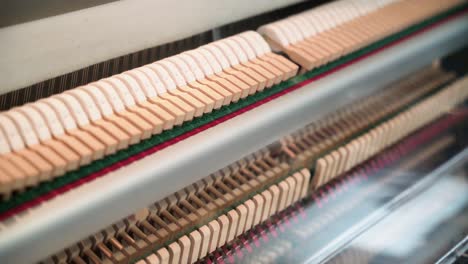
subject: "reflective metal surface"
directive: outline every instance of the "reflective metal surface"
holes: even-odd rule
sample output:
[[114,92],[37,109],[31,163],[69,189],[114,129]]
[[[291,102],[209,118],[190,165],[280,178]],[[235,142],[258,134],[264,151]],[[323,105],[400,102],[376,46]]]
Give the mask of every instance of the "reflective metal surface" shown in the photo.
[[[424,179],[406,192],[406,196],[414,196],[395,210],[390,212],[389,215],[357,237],[336,255],[329,259],[328,263],[436,263],[444,253],[448,251],[460,241],[464,240],[468,230],[468,178],[466,167],[468,159],[468,149],[456,156],[456,162],[449,162],[436,174],[431,177]],[[421,190],[427,185],[427,189]]]
[[453,263],[463,252],[468,232],[468,159],[466,109],[465,118],[454,123],[445,131],[432,132],[444,125],[442,119],[397,144],[325,188],[320,189],[307,200],[276,216],[270,221],[245,235],[237,242],[215,253],[207,262],[228,263],[434,263]]

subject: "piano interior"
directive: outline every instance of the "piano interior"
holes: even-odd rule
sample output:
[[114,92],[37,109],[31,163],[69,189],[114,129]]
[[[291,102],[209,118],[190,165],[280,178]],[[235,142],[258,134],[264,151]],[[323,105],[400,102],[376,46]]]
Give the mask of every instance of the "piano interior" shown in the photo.
[[[29,66],[21,66],[22,62],[10,62],[6,51],[13,50],[24,29],[59,19],[69,20],[127,7],[128,1],[105,1],[96,5],[71,6],[31,20],[20,16],[0,27],[0,36],[6,40],[5,57],[0,60],[4,89],[0,88],[0,256],[1,263],[84,264],[135,263],[140,264],[175,263],[465,263],[468,259],[468,80],[467,74],[468,42],[468,4],[461,0],[376,0],[286,1],[260,9],[260,1],[252,1],[251,12],[242,13],[247,3],[240,1],[231,18],[214,22],[204,31],[194,25],[194,31],[170,41],[148,43],[145,38],[133,41],[136,48],[77,67],[72,49],[69,59],[52,55],[40,64],[58,68],[52,75],[47,71],[28,72]],[[164,21],[153,16],[150,23],[132,26],[152,28],[163,37]],[[227,4],[200,1],[208,10],[227,9]],[[139,0],[130,4],[146,8],[155,5]],[[175,12],[170,7],[160,3],[162,12]],[[9,73],[20,70],[24,74],[18,79]],[[77,36],[76,45],[87,44]],[[40,49],[33,55],[42,58]],[[88,49],[90,56],[98,51]]]

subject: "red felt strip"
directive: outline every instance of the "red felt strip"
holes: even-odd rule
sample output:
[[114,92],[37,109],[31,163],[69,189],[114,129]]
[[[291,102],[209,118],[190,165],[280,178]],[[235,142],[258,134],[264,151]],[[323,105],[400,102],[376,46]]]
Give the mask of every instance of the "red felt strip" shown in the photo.
[[118,162],[102,170],[95,172],[72,183],[68,184],[20,205],[4,212],[0,214],[0,221],[10,217],[23,211],[38,205],[45,201],[49,200],[74,188],[76,188],[85,183],[89,182],[110,172],[118,169],[142,158],[146,156],[154,153],[185,139],[197,134],[218,124],[224,122],[241,114],[255,108],[279,97],[294,91],[313,82],[358,62],[364,59],[409,39],[458,17],[466,14],[468,11],[464,11],[457,14],[450,16],[424,28],[386,45],[372,51],[360,57],[338,66],[326,72],[292,86],[282,91],[254,103],[244,108],[238,110],[193,130],[146,150],[124,160]]

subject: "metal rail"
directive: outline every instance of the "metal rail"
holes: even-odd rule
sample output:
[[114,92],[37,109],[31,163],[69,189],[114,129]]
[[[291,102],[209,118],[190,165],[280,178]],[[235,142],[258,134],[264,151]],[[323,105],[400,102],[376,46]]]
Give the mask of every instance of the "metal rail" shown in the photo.
[[361,98],[404,76],[430,63],[435,59],[468,44],[468,16],[464,15],[396,45],[299,89],[178,143],[71,191],[38,207],[12,220],[10,224],[0,232],[0,258],[6,263],[29,263],[42,259],[130,214],[142,207],[163,198],[175,191],[241,158],[318,119],[353,100]]

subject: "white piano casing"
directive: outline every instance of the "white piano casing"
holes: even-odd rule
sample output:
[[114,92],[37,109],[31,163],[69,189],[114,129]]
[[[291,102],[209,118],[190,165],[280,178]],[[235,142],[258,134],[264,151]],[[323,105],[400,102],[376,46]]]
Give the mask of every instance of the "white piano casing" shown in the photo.
[[226,24],[303,1],[304,0],[195,0],[157,0],[122,0],[60,15],[0,28],[0,95],[12,91],[116,57],[192,36]]

